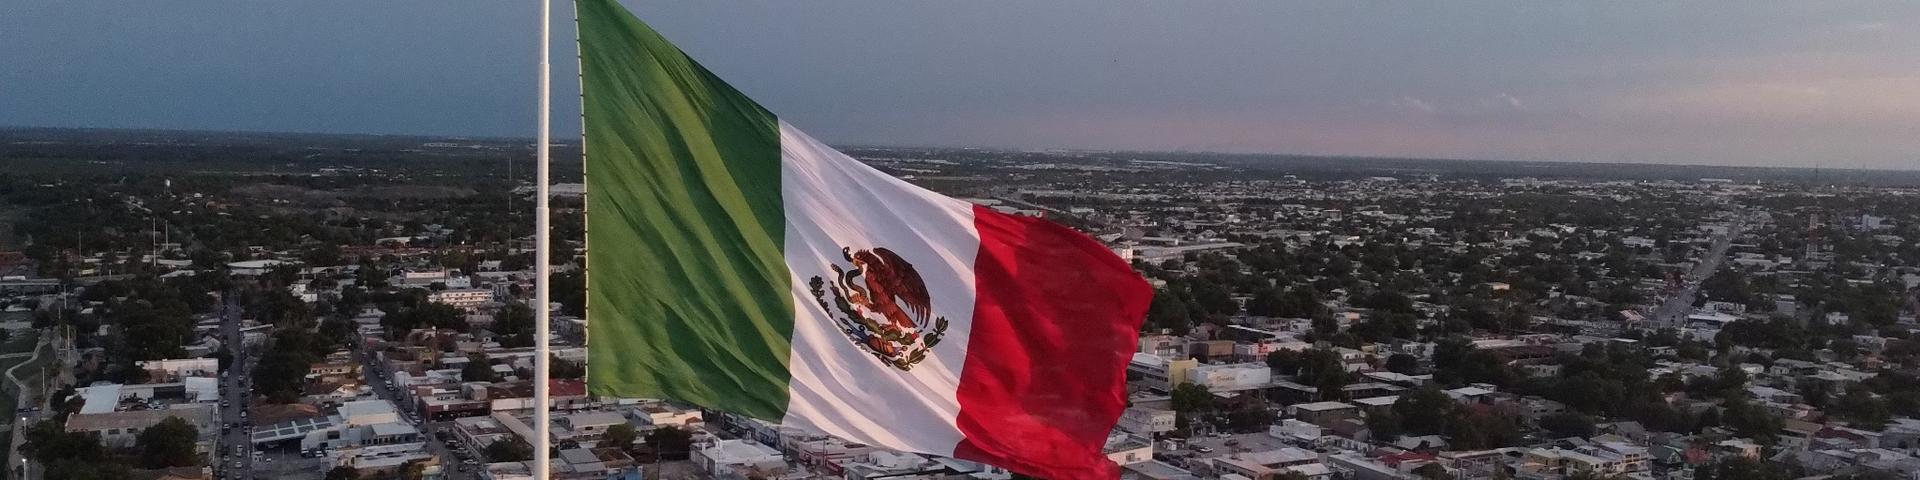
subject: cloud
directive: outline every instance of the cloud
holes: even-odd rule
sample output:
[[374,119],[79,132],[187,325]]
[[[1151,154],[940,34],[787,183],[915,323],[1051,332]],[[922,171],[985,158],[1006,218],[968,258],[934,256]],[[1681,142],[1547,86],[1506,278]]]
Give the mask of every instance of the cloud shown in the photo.
[[1431,103],[1421,99],[1410,96],[1403,96],[1388,103],[1393,106],[1425,113],[1433,113],[1437,111],[1436,107]]
[[1507,105],[1516,110],[1525,110],[1526,108],[1524,104],[1520,99],[1503,92],[1495,95],[1495,97],[1505,102]]
[[1882,21],[1868,21],[1864,22],[1857,22],[1849,25],[1848,29],[1858,32],[1874,32],[1886,30],[1890,27],[1889,23]]

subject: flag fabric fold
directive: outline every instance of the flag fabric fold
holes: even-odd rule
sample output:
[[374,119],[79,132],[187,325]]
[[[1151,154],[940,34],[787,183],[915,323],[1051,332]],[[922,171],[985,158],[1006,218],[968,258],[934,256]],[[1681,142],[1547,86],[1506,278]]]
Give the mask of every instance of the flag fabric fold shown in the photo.
[[1073,230],[1039,218],[1016,216],[931,192],[854,160],[797,130],[699,65],[612,0],[579,0],[579,16],[585,132],[588,230],[589,387],[595,395],[668,398],[824,433],[873,446],[973,460],[1044,478],[1115,478],[1119,470],[1101,451],[1125,404],[1125,374],[1152,291],[1140,276],[1102,244]]

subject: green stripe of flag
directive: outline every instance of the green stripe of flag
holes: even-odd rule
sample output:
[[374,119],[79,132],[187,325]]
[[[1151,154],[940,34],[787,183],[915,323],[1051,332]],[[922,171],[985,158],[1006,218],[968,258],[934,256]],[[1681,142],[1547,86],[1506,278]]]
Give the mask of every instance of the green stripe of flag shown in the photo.
[[585,119],[588,231],[589,386],[592,394],[671,398],[778,421],[788,405],[788,362],[793,326],[790,275],[783,259],[784,216],[780,195],[780,139],[776,117],[710,73],[612,0],[578,1]]

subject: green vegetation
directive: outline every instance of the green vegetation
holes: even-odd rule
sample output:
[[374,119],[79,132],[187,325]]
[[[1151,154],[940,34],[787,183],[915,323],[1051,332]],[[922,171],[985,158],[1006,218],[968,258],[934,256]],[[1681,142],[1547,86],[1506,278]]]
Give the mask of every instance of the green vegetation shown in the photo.
[[531,460],[534,453],[531,446],[516,439],[502,439],[487,445],[483,450],[484,457],[491,462],[510,462]]
[[157,424],[140,432],[136,439],[136,448],[139,452],[140,464],[141,468],[154,469],[175,467],[196,466],[200,464],[201,459],[197,451],[198,429],[180,417],[168,417]]
[[646,437],[646,445],[653,450],[658,457],[663,460],[685,460],[690,456],[692,449],[692,432],[678,427],[668,426],[652,430]]

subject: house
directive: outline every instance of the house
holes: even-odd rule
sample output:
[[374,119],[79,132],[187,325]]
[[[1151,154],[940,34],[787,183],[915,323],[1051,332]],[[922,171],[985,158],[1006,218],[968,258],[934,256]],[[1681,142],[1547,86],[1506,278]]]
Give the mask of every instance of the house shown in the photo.
[[1358,415],[1359,407],[1344,402],[1330,401],[1319,402],[1291,405],[1289,409],[1292,416],[1303,421],[1323,426],[1329,426],[1342,419],[1353,418]]
[[597,441],[610,427],[628,423],[626,417],[620,413],[596,411],[561,415],[555,419],[570,435],[574,441]]
[[66,431],[76,433],[93,433],[99,435],[102,445],[112,448],[125,448],[134,446],[139,433],[169,418],[181,418],[196,427],[200,433],[203,445],[211,442],[217,430],[216,407],[205,404],[181,404],[175,408],[102,412],[98,413],[76,413],[69,416],[65,425]]
[[711,446],[694,452],[691,459],[696,465],[708,474],[716,478],[742,478],[752,476],[770,477],[786,473],[787,463],[781,451],[751,441],[732,439],[724,439],[716,442]]
[[1389,412],[1392,406],[1401,398],[1397,395],[1353,399],[1352,403],[1356,405],[1364,412],[1370,415]]
[[1171,432],[1175,429],[1176,415],[1174,411],[1140,406],[1135,406],[1127,409],[1123,412],[1118,423],[1118,428],[1125,431],[1146,436],[1151,436],[1155,434]]
[[698,409],[682,408],[662,402],[634,406],[627,410],[627,416],[638,426],[648,430],[662,426],[687,427],[699,426],[703,421],[702,412]]
[[1189,371],[1198,366],[1198,361],[1190,358],[1174,360],[1156,355],[1143,353],[1134,353],[1128,367],[1128,375],[1130,382],[1152,389],[1169,392],[1173,386],[1188,382]]
[[447,305],[468,310],[474,310],[492,304],[494,300],[494,291],[487,289],[449,289],[430,293],[427,298],[430,302]]
[[1713,453],[1717,456],[1737,456],[1757,460],[1761,457],[1762,446],[1748,439],[1742,438],[1735,438],[1721,441],[1713,445]]
[[1612,450],[1583,447],[1579,449],[1547,448],[1540,448],[1529,450],[1523,460],[1522,471],[1562,475],[1570,475],[1584,473],[1604,476],[1625,475],[1630,473],[1646,471],[1650,468],[1651,460],[1643,448],[1631,454],[1622,454]]
[[960,478],[962,474],[973,473],[977,470],[959,465],[948,459],[935,459],[915,454],[886,451],[873,451],[862,460],[850,460],[837,465],[846,480],[933,479]]
[[1188,382],[1206,386],[1212,393],[1240,391],[1263,387],[1272,381],[1271,367],[1263,363],[1243,363],[1237,364],[1196,366],[1188,371]]
[[1190,471],[1156,460],[1127,465],[1122,478],[1137,478],[1143,480],[1199,480],[1200,477],[1196,476]]
[[1103,453],[1116,464],[1124,466],[1153,460],[1153,444],[1150,439],[1136,436],[1126,432],[1117,432],[1109,435],[1103,449]]
[[361,400],[344,403],[332,415],[297,418],[273,423],[263,423],[254,429],[251,440],[256,445],[283,442],[297,443],[300,449],[360,447],[413,444],[420,442],[421,434],[415,426],[401,419],[396,408],[385,400]]
[[1238,453],[1212,459],[1212,467],[1223,479],[1229,475],[1237,475],[1254,480],[1272,480],[1290,472],[1299,473],[1312,480],[1327,480],[1333,478],[1333,469],[1322,463],[1317,452],[1293,447],[1285,447],[1275,450]]

